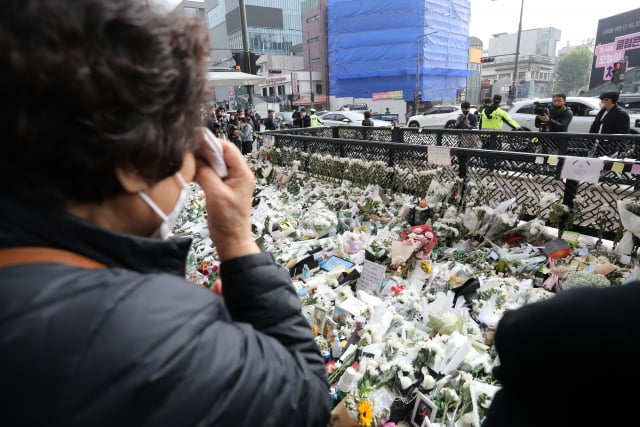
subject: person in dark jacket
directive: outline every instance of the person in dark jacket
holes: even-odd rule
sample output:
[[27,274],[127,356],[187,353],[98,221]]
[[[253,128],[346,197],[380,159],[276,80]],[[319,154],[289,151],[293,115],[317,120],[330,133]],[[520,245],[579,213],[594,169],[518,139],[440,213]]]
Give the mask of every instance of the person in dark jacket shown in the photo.
[[637,354],[629,345],[638,341],[640,335],[634,326],[637,319],[637,303],[640,298],[640,282],[602,288],[582,288],[567,290],[548,300],[524,306],[514,311],[507,311],[497,325],[494,340],[499,362],[492,372],[502,386],[494,396],[482,427],[517,427],[616,426],[636,425],[637,394],[621,391],[640,382],[640,370],[634,368],[638,362]]
[[268,110],[268,114],[266,118],[264,120],[264,125],[266,130],[276,130],[277,128],[277,124],[275,120],[274,114],[275,114],[274,110]]
[[[6,82],[0,84],[3,114],[0,165],[0,401],[3,426],[326,426],[329,420],[330,399],[324,365],[287,270],[255,244],[250,221],[254,178],[240,151],[229,141],[219,141],[229,175],[222,180],[201,158],[198,149],[204,135],[199,105],[210,96],[207,87],[209,40],[203,20],[150,7],[137,0],[5,0],[0,18],[0,72]],[[191,284],[184,278],[190,238],[166,238],[189,195],[190,182],[196,179],[206,195],[209,231],[221,264],[217,293]]]
[[616,104],[619,98],[619,93],[615,91],[602,92],[599,97],[601,101],[602,108],[596,116],[590,128],[590,133],[609,134],[630,134],[630,118],[628,112]]
[[470,112],[470,108],[471,106],[469,102],[465,101],[461,103],[461,107],[462,113],[457,119],[454,127],[457,129],[478,129],[478,119],[476,115]]
[[361,123],[361,126],[366,126],[370,127],[374,126],[374,123],[372,119],[371,120],[372,114],[371,112],[367,110],[367,111],[364,112],[364,118]]
[[573,118],[573,111],[566,106],[566,95],[562,93],[557,93],[552,96],[552,108],[544,112],[544,114],[537,115],[534,122],[536,128],[537,128],[542,132],[567,132],[570,124]]

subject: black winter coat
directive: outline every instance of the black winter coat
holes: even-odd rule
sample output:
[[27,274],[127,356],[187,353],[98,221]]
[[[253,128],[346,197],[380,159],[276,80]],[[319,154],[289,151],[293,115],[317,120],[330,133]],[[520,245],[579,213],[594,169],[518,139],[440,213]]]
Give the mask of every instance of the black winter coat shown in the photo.
[[[630,134],[630,118],[628,112],[617,105],[615,105],[607,114],[603,119],[602,117],[606,109],[601,109],[596,116],[590,128],[589,133],[616,134]],[[600,125],[603,124],[602,131],[600,133]]]
[[65,213],[51,213],[0,194],[0,248],[19,246],[43,246],[71,250],[106,264],[108,269],[90,269],[54,263],[26,264],[0,267],[0,424],[10,426],[262,426],[326,426],[329,418],[329,392],[322,360],[286,269],[276,265],[269,253],[244,256],[221,264],[224,300],[209,290],[194,286],[185,280],[185,260],[190,243],[189,239],[160,241],[116,233]]
[[[624,426],[637,425],[637,393],[626,393],[626,386],[640,383],[640,370],[636,369],[638,362],[637,354],[632,344],[638,342],[640,334],[636,326],[640,296],[640,282],[633,282],[621,286],[569,289],[545,301],[526,305],[516,310],[506,312],[499,322],[495,334],[495,345],[500,365],[494,369],[494,376],[503,386],[494,396],[483,427],[519,427]],[[602,385],[607,391],[597,391]]]

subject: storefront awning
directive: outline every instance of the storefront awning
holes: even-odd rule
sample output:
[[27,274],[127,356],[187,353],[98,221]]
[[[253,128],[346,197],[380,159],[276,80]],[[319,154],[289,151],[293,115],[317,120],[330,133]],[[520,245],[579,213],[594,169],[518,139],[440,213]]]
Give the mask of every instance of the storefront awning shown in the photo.
[[[310,98],[306,97],[308,98],[301,98],[293,102],[294,107],[295,106],[305,106],[312,105]],[[316,105],[322,104],[323,105],[327,103],[326,95],[323,95],[318,94],[314,95],[314,100],[313,104]]]

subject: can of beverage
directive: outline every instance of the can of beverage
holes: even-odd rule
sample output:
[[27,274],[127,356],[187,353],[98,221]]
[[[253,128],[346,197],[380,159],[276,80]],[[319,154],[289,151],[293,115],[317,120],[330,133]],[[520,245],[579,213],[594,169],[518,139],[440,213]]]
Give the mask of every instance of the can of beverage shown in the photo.
[[322,350],[321,353],[322,359],[325,364],[329,362],[331,359],[331,355],[329,351],[327,350]]

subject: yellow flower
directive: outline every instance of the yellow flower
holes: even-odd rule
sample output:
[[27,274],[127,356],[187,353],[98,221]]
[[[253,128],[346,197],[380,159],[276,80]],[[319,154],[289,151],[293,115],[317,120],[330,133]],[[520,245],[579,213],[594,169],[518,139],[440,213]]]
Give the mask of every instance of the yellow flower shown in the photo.
[[424,272],[428,274],[429,274],[433,273],[433,269],[430,263],[426,261],[424,261],[421,263],[421,267]]
[[371,404],[367,401],[362,401],[359,406],[359,421],[362,426],[371,426],[373,419],[372,409]]

